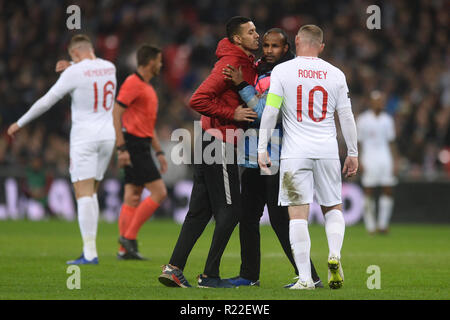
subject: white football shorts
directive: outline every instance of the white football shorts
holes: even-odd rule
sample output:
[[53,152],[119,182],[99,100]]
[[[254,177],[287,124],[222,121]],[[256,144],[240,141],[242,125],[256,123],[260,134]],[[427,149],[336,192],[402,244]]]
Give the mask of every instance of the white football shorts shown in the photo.
[[361,183],[363,187],[367,187],[369,188],[381,186],[393,186],[397,183],[397,179],[393,174],[393,164],[391,158],[387,157],[372,157],[367,159],[362,158],[362,162],[363,168],[361,178]]
[[94,141],[70,146],[70,167],[69,169],[72,183],[92,178],[98,181],[101,181],[108,167],[114,148],[115,140],[105,140],[101,141]]
[[342,203],[341,195],[342,191],[341,170],[341,165],[339,160],[335,159],[282,159],[280,163],[280,178],[279,201],[279,205],[284,206],[291,206],[309,204],[313,202],[314,192],[319,205],[328,206],[333,206]]

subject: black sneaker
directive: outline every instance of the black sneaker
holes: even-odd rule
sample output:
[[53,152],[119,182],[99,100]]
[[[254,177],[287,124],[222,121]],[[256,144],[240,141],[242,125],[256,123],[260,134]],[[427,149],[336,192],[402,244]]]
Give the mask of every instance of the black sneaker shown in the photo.
[[127,251],[123,252],[118,252],[117,255],[117,259],[120,260],[148,260],[148,259],[141,256],[139,252],[131,253]]
[[162,273],[158,278],[159,281],[164,285],[170,287],[176,287],[187,288],[191,287],[191,286],[186,279],[183,274],[181,270],[173,267],[169,265],[163,265],[162,268]]
[[319,279],[318,281],[314,282],[315,288],[324,288],[324,286],[321,280]]
[[119,253],[118,255],[118,259],[123,260],[147,260],[146,258],[142,257],[138,251],[138,247],[137,240],[128,239],[120,235],[119,239],[119,243],[125,248],[126,252],[126,253],[123,257],[119,258]]
[[236,277],[226,279],[222,279],[229,282],[233,285],[237,287],[242,286],[260,286],[260,280],[252,281],[244,278],[240,276],[236,276]]
[[198,276],[198,285],[196,285],[200,288],[238,288],[232,284],[227,280],[224,280],[220,278],[205,277],[202,274]]

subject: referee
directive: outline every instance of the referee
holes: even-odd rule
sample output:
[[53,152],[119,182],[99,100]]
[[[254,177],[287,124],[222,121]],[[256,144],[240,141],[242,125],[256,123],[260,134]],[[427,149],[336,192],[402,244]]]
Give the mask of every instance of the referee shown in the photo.
[[[117,256],[119,260],[128,259],[140,260],[145,259],[139,254],[136,237],[141,227],[153,214],[167,195],[167,191],[160,174],[167,170],[167,162],[161,148],[154,129],[157,117],[158,103],[157,95],[153,87],[149,82],[154,77],[159,75],[162,64],[162,56],[160,48],[145,44],[137,50],[137,71],[126,78],[119,91],[113,113],[119,166],[124,168],[125,174],[124,200],[119,217],[120,248]],[[156,154],[160,167],[159,172],[153,160],[151,152],[152,147]],[[141,196],[144,187],[150,191],[151,195],[140,202]]]

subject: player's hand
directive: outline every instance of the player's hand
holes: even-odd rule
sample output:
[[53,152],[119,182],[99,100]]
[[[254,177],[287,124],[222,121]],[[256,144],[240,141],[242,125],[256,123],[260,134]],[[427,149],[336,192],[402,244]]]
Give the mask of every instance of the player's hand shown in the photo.
[[61,72],[63,71],[71,65],[69,61],[65,60],[59,60],[56,65],[55,70],[57,72]]
[[240,122],[242,121],[253,122],[257,117],[258,116],[256,112],[251,109],[246,107],[244,109],[243,105],[239,105],[235,110],[234,115],[234,120]]
[[7,131],[7,134],[12,138],[14,138],[15,133],[17,133],[20,129],[20,128],[17,123],[18,122],[16,122],[11,125],[10,126]]
[[118,151],[118,164],[120,168],[130,165],[131,165],[131,160],[129,152],[126,150],[122,151]]
[[347,156],[345,160],[342,172],[344,174],[346,178],[356,175],[358,168],[358,157],[348,156]]
[[162,154],[161,154],[157,156],[157,158],[160,164],[160,170],[161,174],[163,174],[167,172],[168,166],[167,161],[164,155]]
[[268,153],[266,150],[265,152],[259,153],[258,151],[258,163],[262,171],[268,175],[270,175],[272,174],[269,168],[270,168],[272,164]]
[[228,80],[232,81],[235,86],[239,85],[240,83],[244,81],[241,68],[243,67],[239,66],[239,69],[236,70],[234,67],[228,64],[227,63],[227,67],[223,68],[222,73],[223,73],[226,80]]

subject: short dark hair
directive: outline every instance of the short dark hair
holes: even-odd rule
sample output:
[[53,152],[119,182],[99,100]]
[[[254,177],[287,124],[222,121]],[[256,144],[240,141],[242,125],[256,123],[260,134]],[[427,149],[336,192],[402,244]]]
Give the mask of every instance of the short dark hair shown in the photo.
[[240,33],[240,29],[241,25],[251,21],[251,19],[244,17],[240,16],[237,16],[233,17],[227,22],[226,27],[226,32],[228,40],[233,43],[233,36]]
[[161,49],[155,46],[148,44],[143,44],[137,51],[137,62],[138,66],[146,66],[149,62],[151,60],[156,59],[157,55],[161,53]]
[[265,36],[271,33],[278,33],[282,35],[284,39],[284,45],[288,44],[289,46],[288,37],[286,33],[283,29],[279,28],[272,28],[268,30],[264,35]]
[[74,46],[79,43],[80,43],[84,42],[90,44],[88,45],[93,46],[92,43],[92,42],[88,36],[84,34],[75,34],[71,39],[68,45],[68,50],[69,50]]

